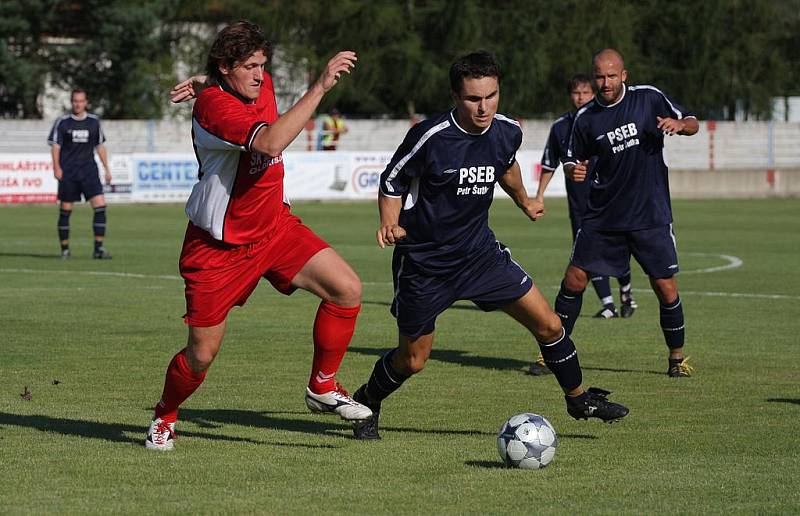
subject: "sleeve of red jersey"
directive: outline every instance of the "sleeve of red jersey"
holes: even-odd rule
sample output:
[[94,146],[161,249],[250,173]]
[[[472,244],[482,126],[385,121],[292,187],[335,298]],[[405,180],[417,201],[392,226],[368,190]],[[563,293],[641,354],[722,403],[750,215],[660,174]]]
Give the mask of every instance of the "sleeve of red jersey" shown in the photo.
[[202,93],[195,104],[193,115],[194,142],[197,147],[210,150],[229,150],[250,151],[255,137],[259,130],[267,126],[268,122],[262,118],[262,110],[254,109],[240,100],[216,87],[212,87]]

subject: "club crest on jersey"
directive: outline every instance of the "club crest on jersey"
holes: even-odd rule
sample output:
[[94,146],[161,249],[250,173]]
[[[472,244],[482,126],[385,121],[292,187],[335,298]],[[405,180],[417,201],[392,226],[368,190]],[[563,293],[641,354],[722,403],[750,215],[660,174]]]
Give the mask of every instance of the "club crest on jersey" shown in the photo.
[[638,135],[638,130],[635,123],[628,123],[606,133],[606,135],[611,145],[611,151],[615,154],[635,145],[639,145],[639,139],[634,137]]
[[253,175],[261,173],[266,170],[270,166],[282,162],[282,155],[273,157],[257,152],[251,152],[251,157],[250,161],[249,174]]
[[493,165],[482,166],[462,167],[458,169],[459,177],[459,185],[467,185],[457,187],[457,195],[483,195],[488,193],[490,189],[488,185],[493,184],[495,180],[495,169]]

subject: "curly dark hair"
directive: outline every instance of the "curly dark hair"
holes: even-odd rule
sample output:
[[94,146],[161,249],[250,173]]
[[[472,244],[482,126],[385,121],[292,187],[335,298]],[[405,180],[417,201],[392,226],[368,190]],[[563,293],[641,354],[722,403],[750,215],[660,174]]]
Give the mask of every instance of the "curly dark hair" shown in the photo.
[[501,77],[500,66],[497,60],[493,54],[484,50],[479,50],[462,57],[455,61],[451,66],[449,73],[450,86],[453,92],[459,93],[463,84],[463,80],[468,77],[471,78],[496,77],[499,83]]
[[268,40],[259,26],[246,20],[240,20],[225,27],[218,33],[209,51],[206,66],[206,73],[212,81],[218,83],[222,82],[222,76],[219,70],[220,65],[230,69],[245,61],[255,52],[262,51],[269,61],[272,51],[272,45]]

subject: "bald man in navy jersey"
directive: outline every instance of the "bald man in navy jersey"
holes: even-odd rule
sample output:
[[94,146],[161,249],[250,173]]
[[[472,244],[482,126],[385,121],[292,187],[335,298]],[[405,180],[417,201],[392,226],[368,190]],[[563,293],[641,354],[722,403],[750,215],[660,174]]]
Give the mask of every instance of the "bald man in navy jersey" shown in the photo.
[[660,303],[660,323],[669,352],[667,374],[671,377],[688,377],[693,373],[684,356],[684,315],[675,277],[678,265],[668,180],[668,169],[663,158],[664,136],[696,134],[700,127],[697,119],[655,87],[646,85],[626,86],[627,74],[622,55],[614,49],[605,49],[594,55],[593,62],[593,80],[598,95],[576,113],[564,162],[565,175],[576,181],[586,180],[589,159],[594,161],[587,209],[576,237],[571,258],[554,307],[569,334],[580,312],[582,296],[592,273],[618,277],[627,270],[631,254],[643,268]]

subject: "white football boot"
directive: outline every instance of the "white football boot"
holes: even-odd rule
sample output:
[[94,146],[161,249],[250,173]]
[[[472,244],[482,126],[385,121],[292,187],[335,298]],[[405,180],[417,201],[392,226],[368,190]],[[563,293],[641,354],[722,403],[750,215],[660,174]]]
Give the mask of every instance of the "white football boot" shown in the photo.
[[308,408],[315,413],[334,413],[339,415],[343,419],[349,421],[359,421],[364,420],[372,416],[372,411],[366,406],[353,400],[344,388],[336,381],[334,390],[321,394],[317,394],[306,388],[305,402]]
[[169,451],[173,449],[174,445],[175,431],[174,432],[175,423],[170,423],[164,422],[160,417],[151,422],[145,443],[146,448],[159,451]]

